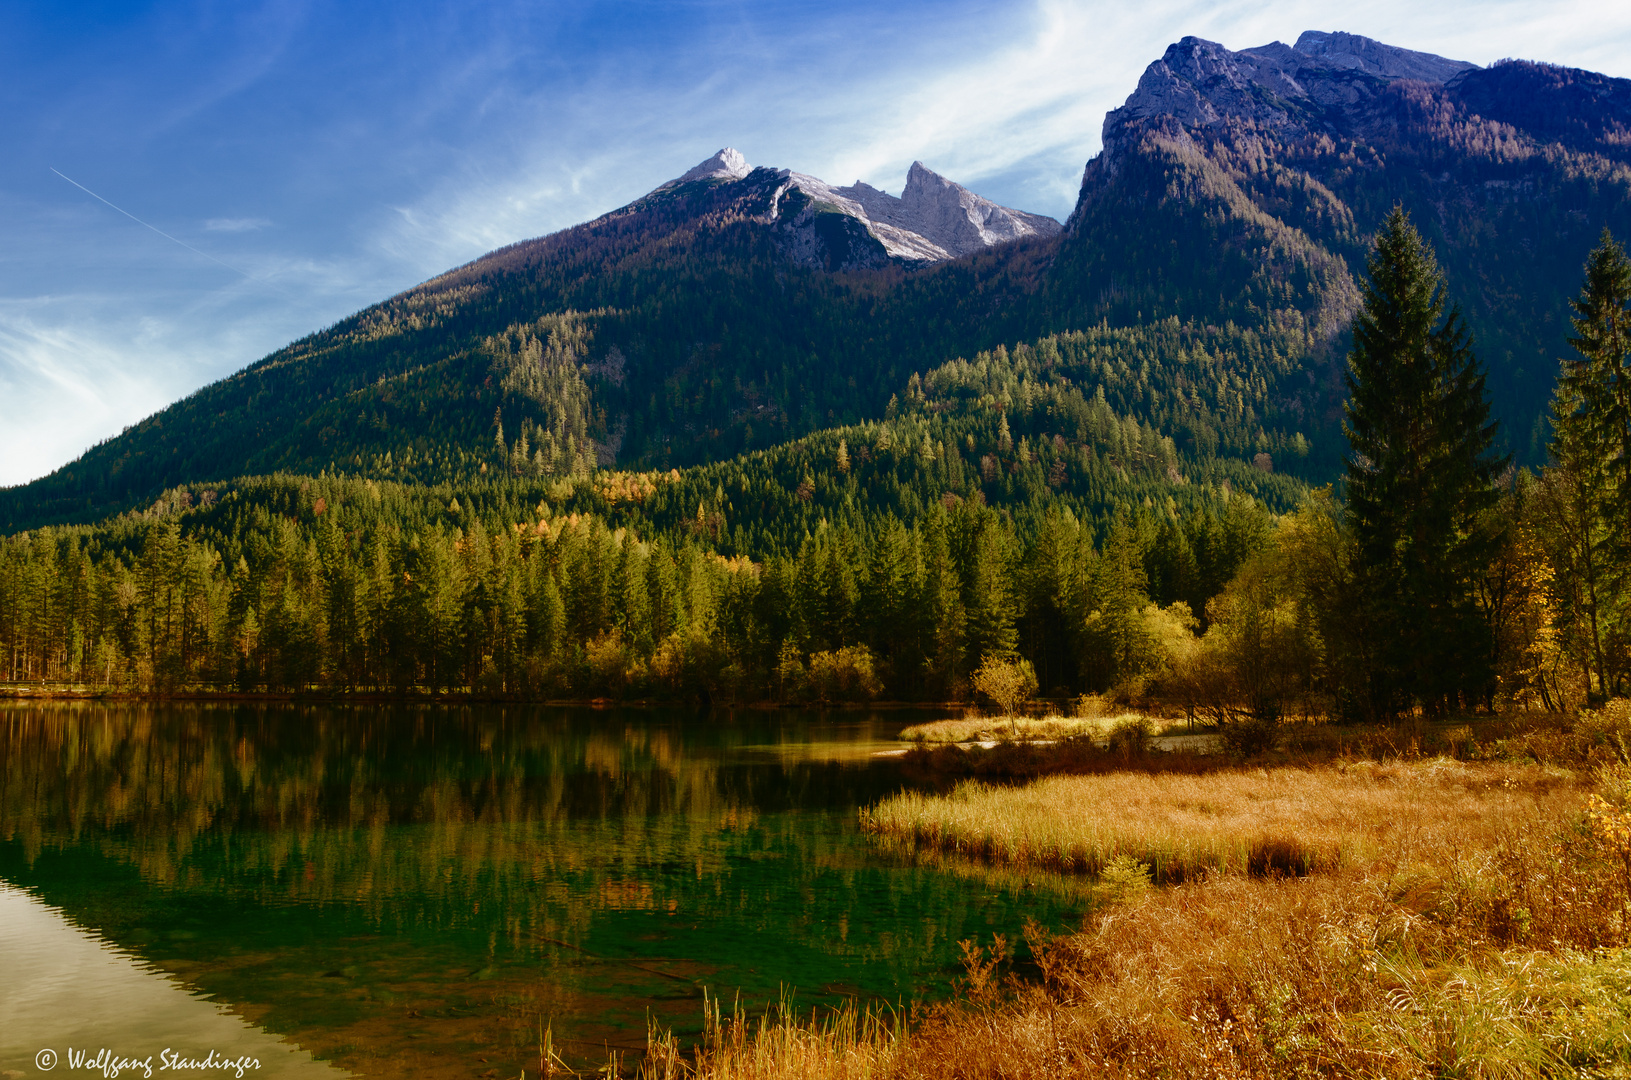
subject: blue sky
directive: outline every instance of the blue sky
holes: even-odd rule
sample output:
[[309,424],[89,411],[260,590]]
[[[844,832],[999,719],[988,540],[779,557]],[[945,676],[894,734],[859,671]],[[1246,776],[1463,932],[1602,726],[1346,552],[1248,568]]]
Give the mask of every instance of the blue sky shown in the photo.
[[[1302,29],[1346,30],[1479,63],[1516,55],[1631,77],[1631,4],[1361,0],[1347,3],[912,3],[543,3],[299,2],[39,3],[4,0],[0,15],[0,485],[39,477],[143,416],[311,331],[499,245],[562,228],[623,204],[729,144],[755,163],[795,168],[841,184],[860,179],[898,193],[915,158],[999,202],[1064,218],[1103,121],[1167,44],[1192,33],[1238,48],[1296,37]],[[152,226],[144,227],[57,175],[55,170]]]

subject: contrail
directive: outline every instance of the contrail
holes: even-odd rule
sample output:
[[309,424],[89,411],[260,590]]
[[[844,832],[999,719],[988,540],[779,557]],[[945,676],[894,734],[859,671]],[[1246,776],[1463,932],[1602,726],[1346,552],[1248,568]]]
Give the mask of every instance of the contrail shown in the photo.
[[112,203],[98,194],[52,167],[50,171],[123,215],[194,253],[219,264],[251,280],[256,280],[252,275],[190,245],[146,222]]

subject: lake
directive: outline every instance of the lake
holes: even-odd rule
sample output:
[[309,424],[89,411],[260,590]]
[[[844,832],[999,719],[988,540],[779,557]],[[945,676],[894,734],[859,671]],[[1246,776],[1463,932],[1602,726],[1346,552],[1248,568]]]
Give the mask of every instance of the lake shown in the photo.
[[685,1036],[701,1031],[705,994],[755,1014],[786,1000],[804,1011],[853,999],[904,1007],[945,996],[961,970],[959,940],[1018,934],[1029,916],[1052,928],[1078,925],[1087,901],[1071,883],[927,862],[878,850],[856,827],[856,809],[909,784],[894,735],[925,714],[480,706],[155,705],[67,703],[0,707],[0,1074],[36,1075],[36,1053],[99,1052],[162,1063],[161,1052],[260,1061],[246,1076],[537,1076],[540,1038],[548,1037],[569,1064],[599,1067],[613,1050],[638,1057],[650,1020]]

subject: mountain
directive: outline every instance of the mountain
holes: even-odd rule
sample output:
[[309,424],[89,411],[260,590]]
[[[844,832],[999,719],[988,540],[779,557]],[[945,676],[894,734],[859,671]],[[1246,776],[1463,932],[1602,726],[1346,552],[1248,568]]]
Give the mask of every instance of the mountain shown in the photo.
[[901,198],[858,181],[850,187],[834,187],[815,177],[789,170],[754,169],[735,148],[727,148],[646,196],[648,202],[692,184],[707,183],[722,187],[721,195],[736,199],[743,212],[767,225],[779,225],[788,253],[803,266],[830,269],[878,268],[893,260],[922,264],[973,254],[997,244],[1029,237],[1052,237],[1062,229],[1055,219],[1003,207],[981,197],[914,161]]
[[[627,206],[579,226],[495,251],[298,341],[142,421],[43,479],[0,493],[0,528],[92,519],[151,500],[176,484],[274,471],[369,470],[388,465],[406,480],[440,481],[480,467],[498,432],[543,431],[566,469],[589,465],[673,466],[717,459],[879,413],[913,371],[1021,336],[1026,270],[1046,251],[1050,219],[1004,210],[921,168],[905,198],[865,195],[880,211],[928,230],[932,237],[869,218],[860,203],[803,174],[747,166],[736,152],[723,152]],[[943,244],[964,248],[982,229],[992,247],[950,259]]]
[[1098,447],[1082,409],[1099,399],[1121,421],[1171,441],[1174,485],[1213,461],[1256,462],[1318,482],[1340,470],[1343,355],[1371,231],[1398,202],[1437,249],[1452,297],[1469,320],[1507,443],[1528,464],[1543,456],[1544,413],[1585,256],[1603,228],[1631,235],[1631,81],[1516,60],[1485,68],[1348,34],[1307,31],[1295,41],[1235,51],[1194,37],[1172,44],[1104,123],[1103,150],[1086,164],[1077,205],[1065,224],[995,205],[915,163],[899,198],[860,183],[841,188],[791,170],[756,167],[728,148],[623,208],[577,227],[498,250],[297,342],[149,418],[45,479],[0,493],[0,528],[96,519],[181,486],[251,474],[336,472],[439,484],[496,469],[531,478],[582,475],[597,467],[665,469],[730,460],[905,409],[933,372],[999,369],[1023,345],[1040,373],[1034,385],[1076,403],[1057,415],[1024,412],[1049,397],[922,399],[918,408],[984,410],[976,427],[957,431],[978,463],[1004,409],[1070,454]]
[[1076,293],[1098,294],[1091,311],[1115,323],[1162,315],[1300,326],[1309,342],[1309,385],[1284,403],[1333,425],[1340,400],[1341,334],[1357,299],[1353,278],[1363,271],[1368,236],[1394,204],[1402,204],[1437,251],[1452,300],[1462,307],[1488,371],[1492,404],[1519,459],[1534,464],[1544,457],[1543,417],[1560,357],[1568,355],[1567,299],[1577,291],[1586,254],[1606,226],[1622,237],[1631,231],[1631,141],[1626,138],[1631,81],[1531,62],[1505,61],[1488,68],[1393,47],[1358,36],[1310,31],[1290,47],[1278,42],[1237,52],[1198,38],[1184,38],[1148,67],[1131,97],[1105,119],[1103,152],[1089,163],[1054,273]]

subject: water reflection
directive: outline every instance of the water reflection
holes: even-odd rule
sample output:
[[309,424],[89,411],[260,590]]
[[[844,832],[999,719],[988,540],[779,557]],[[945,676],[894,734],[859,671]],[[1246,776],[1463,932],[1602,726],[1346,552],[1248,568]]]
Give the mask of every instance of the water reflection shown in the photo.
[[854,994],[897,1000],[944,992],[963,937],[1015,931],[1028,913],[1056,923],[1073,917],[1066,895],[880,859],[853,830],[854,808],[899,786],[895,762],[871,758],[910,717],[763,714],[688,716],[664,712],[562,709],[62,706],[0,710],[0,877],[61,908],[67,917],[326,1059],[365,1074],[510,1075],[535,1064],[541,1023],[581,1062],[642,1043],[647,1013],[684,1031],[698,1025],[703,986],[756,1007],[797,986],[803,1002]]

